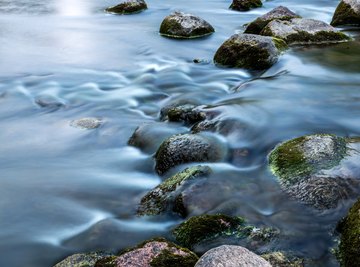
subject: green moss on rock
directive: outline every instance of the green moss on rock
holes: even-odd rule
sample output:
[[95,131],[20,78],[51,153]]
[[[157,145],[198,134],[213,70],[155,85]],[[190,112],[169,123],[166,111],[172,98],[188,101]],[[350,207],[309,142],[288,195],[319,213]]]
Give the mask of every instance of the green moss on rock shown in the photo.
[[231,9],[239,11],[247,11],[254,8],[262,7],[262,1],[260,0],[233,0],[232,4],[230,5],[230,9]]
[[360,5],[359,1],[349,0],[344,0],[339,3],[339,4],[336,9],[334,15],[330,24],[333,26],[337,26],[350,25],[360,26]]
[[338,226],[338,230],[341,234],[341,240],[339,248],[339,254],[340,258],[341,266],[348,267],[355,267],[360,265],[360,200],[358,200],[352,207],[349,211],[347,215]]
[[194,253],[189,253],[185,256],[176,254],[168,250],[164,250],[153,260],[150,262],[150,266],[155,267],[193,267],[199,259]]
[[133,14],[141,12],[147,9],[147,5],[145,1],[143,0],[128,0],[130,1],[126,1],[115,6],[110,7],[104,10],[106,11],[106,12],[123,15]]
[[282,183],[291,185],[299,181],[303,178],[307,178],[320,170],[329,169],[339,164],[346,154],[347,148],[345,139],[334,135],[326,134],[318,134],[316,135],[310,135],[297,138],[285,142],[276,147],[269,155],[269,162],[271,170],[275,175],[279,177]]
[[177,242],[186,247],[191,248],[195,245],[201,242],[215,237],[220,235],[227,234],[235,234],[240,233],[245,222],[244,218],[238,217],[233,217],[220,214],[215,215],[207,215],[195,216],[182,223],[172,231],[175,237]]
[[272,266],[277,267],[304,267],[306,262],[302,259],[290,255],[286,255],[285,253],[279,251],[268,253],[267,253],[260,256],[269,262]]

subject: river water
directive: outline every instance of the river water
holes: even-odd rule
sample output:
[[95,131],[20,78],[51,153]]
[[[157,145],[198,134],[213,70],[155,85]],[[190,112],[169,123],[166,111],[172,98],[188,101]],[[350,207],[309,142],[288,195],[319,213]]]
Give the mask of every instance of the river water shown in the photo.
[[[252,224],[273,226],[296,237],[287,243],[301,255],[315,259],[318,266],[337,266],[328,250],[336,242],[328,235],[335,223],[345,212],[349,202],[330,212],[319,214],[288,199],[281,191],[275,177],[271,175],[266,165],[268,152],[279,142],[309,133],[333,133],[342,136],[356,136],[360,134],[360,74],[360,33],[353,30],[345,31],[355,39],[349,43],[327,46],[295,47],[286,52],[274,66],[265,72],[250,73],[240,69],[225,69],[214,66],[211,61],[216,49],[235,32],[242,32],[244,24],[279,5],[284,5],[304,17],[330,21],[338,0],[266,1],[263,8],[244,13],[229,10],[230,1],[218,0],[166,1],[148,0],[149,10],[132,16],[116,16],[104,13],[104,8],[116,4],[113,0],[104,1],[86,0],[0,0],[0,7],[0,226],[0,266],[15,267],[47,267],[75,252],[97,250],[119,250],[155,236],[169,237],[169,231],[182,220],[175,218],[139,218],[134,215],[140,198],[163,179],[155,174],[152,154],[159,143],[170,134],[189,131],[183,125],[165,123],[157,124],[158,132],[149,151],[143,152],[126,144],[135,128],[145,122],[158,121],[159,109],[165,105],[182,101],[197,104],[221,120],[230,120],[241,127],[222,136],[228,147],[249,151],[246,155],[230,162],[208,164],[214,169],[213,180],[229,186],[230,190],[222,194],[210,189],[202,194],[207,208],[201,212],[211,213],[228,208],[228,213],[245,216]],[[214,26],[216,33],[204,39],[185,41],[163,38],[157,33],[163,17],[176,10],[193,13],[204,18]],[[82,117],[100,117],[105,123],[97,130],[84,130],[71,127],[69,122]],[[202,64],[192,63],[195,58],[202,59]]]

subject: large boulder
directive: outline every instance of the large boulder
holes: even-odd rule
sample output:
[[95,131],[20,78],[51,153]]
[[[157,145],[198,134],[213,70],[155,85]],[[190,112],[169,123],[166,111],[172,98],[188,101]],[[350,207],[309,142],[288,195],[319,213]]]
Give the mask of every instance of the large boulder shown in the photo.
[[[279,179],[281,187],[291,196],[303,203],[314,207],[320,210],[335,208],[343,201],[349,199],[355,195],[359,188],[359,180],[353,176],[347,166],[341,168],[341,162],[346,159],[351,158],[348,153],[351,150],[347,139],[328,134],[316,134],[296,138],[278,145],[269,155],[269,162],[271,170]],[[355,158],[350,161],[358,161]]]
[[124,15],[128,14],[132,14],[141,12],[146,9],[147,9],[147,5],[145,1],[143,0],[129,0],[124,2],[123,2],[115,6],[110,7],[106,9],[107,12],[117,14],[124,14]]
[[262,1],[260,0],[233,0],[232,4],[230,5],[230,9],[236,10],[239,11],[247,11],[254,8],[261,7],[262,5]]
[[171,211],[176,213],[184,217],[187,215],[187,209],[184,203],[184,193],[186,196],[186,190],[199,179],[207,177],[212,171],[210,167],[204,166],[192,166],[194,167],[187,168],[183,171],[176,174],[167,179],[162,183],[158,186],[152,190],[141,199],[141,202],[137,211],[138,215],[157,215],[163,213],[167,211]]
[[332,26],[336,26],[351,25],[360,26],[360,1],[358,0],[342,0],[336,9],[333,17],[331,23]]
[[360,199],[352,206],[347,215],[338,225],[337,229],[341,234],[341,238],[339,248],[339,258],[342,266],[347,267],[354,267],[359,266],[360,262]]
[[158,174],[162,175],[170,169],[178,165],[193,162],[218,162],[223,160],[227,156],[228,148],[215,135],[209,134],[178,134],[180,135],[175,135],[165,140],[160,146],[155,155],[156,163],[155,168]]
[[96,263],[98,260],[108,256],[110,255],[102,253],[97,252],[93,252],[91,253],[81,253],[72,255],[66,258],[62,261],[53,266],[56,267],[94,267]]
[[270,67],[277,62],[281,50],[285,48],[286,44],[282,40],[274,38],[250,34],[235,34],[222,44],[215,54],[214,59],[215,63],[224,66],[259,70],[266,69]]
[[274,20],[279,20],[288,21],[294,18],[300,18],[300,16],[296,14],[287,8],[282,6],[280,6],[275,8],[269,12],[259,17],[255,20],[247,25],[246,30],[245,28],[245,33],[258,34],[259,34],[268,23]]
[[271,267],[272,265],[264,259],[252,252],[245,248],[240,246],[228,245],[222,245],[222,246],[214,248],[206,252],[199,260],[194,267],[217,267],[221,266],[232,267]]
[[167,37],[185,39],[196,38],[201,37],[212,34],[215,30],[208,22],[201,18],[191,14],[187,14],[182,12],[174,12],[165,18],[161,24],[160,29],[160,34]]
[[185,248],[180,247],[162,238],[158,238],[144,242],[136,247],[125,251],[119,256],[103,258],[96,263],[95,267],[158,267],[165,267],[169,266],[178,267],[193,267],[198,259],[197,255]]
[[329,43],[333,43],[346,41],[350,39],[347,35],[337,30],[328,24],[324,22],[318,20],[310,19],[295,18],[288,21],[278,20],[274,20],[268,23],[261,32],[260,35],[270,36],[284,40],[288,44],[296,44]]

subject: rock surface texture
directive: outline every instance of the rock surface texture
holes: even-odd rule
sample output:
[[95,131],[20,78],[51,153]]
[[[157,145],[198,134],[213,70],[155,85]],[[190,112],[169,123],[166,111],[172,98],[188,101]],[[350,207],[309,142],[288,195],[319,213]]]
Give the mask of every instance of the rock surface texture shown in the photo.
[[102,258],[107,256],[106,254],[93,252],[95,253],[89,253],[75,254],[70,256],[66,258],[62,261],[53,266],[55,267],[94,267],[97,261]]
[[254,253],[243,247],[239,246],[227,245],[222,245],[224,246],[217,247],[210,250],[203,255],[196,264],[195,267],[218,267],[222,266],[231,267],[271,267],[272,265],[264,259]]
[[70,126],[77,128],[86,129],[95,129],[99,127],[100,127],[103,122],[101,119],[97,118],[93,118],[89,117],[90,118],[83,118],[71,121],[70,124]]
[[230,9],[236,10],[239,11],[247,11],[254,8],[261,7],[262,5],[262,1],[260,0],[233,0],[232,4],[230,5]]
[[131,14],[138,13],[146,9],[147,9],[147,5],[145,1],[143,0],[129,0],[114,6],[110,7],[105,10],[110,13],[121,14],[125,15],[127,14]]
[[209,23],[203,19],[198,17],[191,14],[187,14],[182,12],[175,12],[170,15],[166,17],[163,21],[160,27],[160,34],[167,37],[185,39],[196,38],[205,36],[211,34],[216,30],[212,27]]
[[333,17],[331,23],[332,26],[340,26],[349,25],[360,26],[360,1],[358,0],[342,0],[336,9]]

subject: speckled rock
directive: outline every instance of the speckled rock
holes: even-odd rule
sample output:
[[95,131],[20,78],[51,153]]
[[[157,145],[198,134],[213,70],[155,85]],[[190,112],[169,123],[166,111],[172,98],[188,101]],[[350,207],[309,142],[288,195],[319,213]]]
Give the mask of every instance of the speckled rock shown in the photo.
[[224,246],[217,247],[210,250],[203,255],[196,264],[195,267],[218,267],[222,266],[231,267],[271,267],[271,264],[256,254],[243,247],[239,246],[227,245],[222,245]]
[[170,105],[172,106],[167,106],[161,109],[160,114],[160,119],[164,120],[166,119],[171,122],[182,122],[186,124],[187,125],[191,125],[195,123],[206,119],[206,114],[195,106],[190,104],[186,104],[184,105],[176,106]]
[[95,129],[99,127],[100,127],[103,122],[103,120],[98,118],[93,118],[89,117],[87,118],[83,118],[71,121],[70,124],[70,126],[77,128],[86,129]]
[[230,9],[236,10],[239,11],[247,11],[254,8],[261,7],[262,5],[262,1],[260,0],[233,0],[232,4],[230,5]]
[[166,180],[143,197],[137,211],[138,215],[156,215],[170,210],[182,216],[186,216],[187,214],[186,208],[183,201],[183,193],[189,186],[195,182],[200,178],[206,178],[212,171],[210,167],[204,166],[198,166],[187,168],[183,171],[172,176]]
[[134,248],[128,250],[123,253],[117,257],[110,257],[106,259],[101,260],[96,263],[96,267],[165,267],[171,266],[174,267],[193,267],[196,262],[197,262],[198,258],[194,253],[187,249],[178,246],[161,238],[147,241]]
[[346,267],[354,267],[359,266],[360,262],[360,203],[360,199],[352,206],[347,215],[338,225],[337,229],[341,234],[341,238],[339,248],[339,257],[341,264],[341,266]]
[[146,9],[147,9],[147,5],[145,1],[143,0],[130,0],[123,2],[115,6],[110,7],[105,10],[110,13],[121,14],[125,15],[128,14],[132,14],[141,12]]
[[215,63],[224,66],[251,69],[267,69],[277,62],[281,50],[286,48],[286,44],[281,40],[275,38],[249,34],[235,34],[222,44],[215,54],[214,59]]
[[185,39],[202,37],[211,34],[215,31],[213,27],[206,21],[198,17],[191,14],[187,14],[182,12],[175,12],[165,18],[162,23],[160,27],[160,34],[167,37],[176,38],[180,38]]
[[100,259],[105,257],[109,255],[108,254],[93,252],[95,253],[91,253],[75,254],[70,256],[53,266],[56,267],[94,267],[96,262]]
[[259,17],[255,20],[247,25],[246,30],[245,28],[245,33],[258,34],[259,34],[268,23],[274,20],[279,20],[288,21],[294,18],[300,18],[300,16],[296,14],[287,8],[282,6],[280,6],[275,8],[269,12]]
[[333,17],[331,23],[332,26],[338,26],[349,25],[360,26],[360,1],[358,0],[342,0],[336,9]]
[[181,164],[195,162],[218,162],[223,160],[227,156],[228,148],[215,135],[209,134],[178,134],[180,135],[175,135],[165,140],[160,146],[155,156],[156,162],[155,168],[158,174],[162,175],[163,174],[173,167]]
[[261,31],[260,35],[270,36],[284,40],[288,44],[331,43],[341,42],[349,40],[349,37],[343,33],[337,30],[328,24],[324,22],[318,20],[310,19],[294,18],[289,21],[275,20],[268,23],[266,27]]

